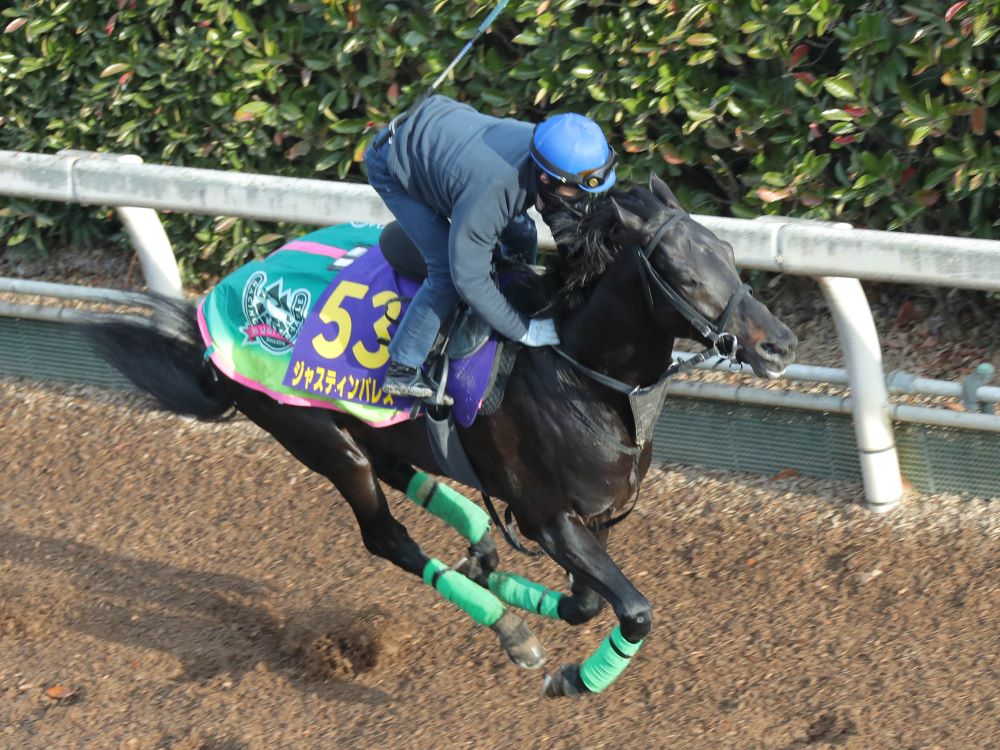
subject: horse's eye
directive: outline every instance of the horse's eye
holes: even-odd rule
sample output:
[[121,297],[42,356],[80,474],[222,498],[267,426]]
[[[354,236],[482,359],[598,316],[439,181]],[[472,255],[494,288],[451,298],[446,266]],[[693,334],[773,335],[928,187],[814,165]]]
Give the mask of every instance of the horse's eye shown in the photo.
[[686,275],[682,275],[677,278],[677,285],[686,289],[691,289],[696,288],[699,284],[698,279],[692,276]]

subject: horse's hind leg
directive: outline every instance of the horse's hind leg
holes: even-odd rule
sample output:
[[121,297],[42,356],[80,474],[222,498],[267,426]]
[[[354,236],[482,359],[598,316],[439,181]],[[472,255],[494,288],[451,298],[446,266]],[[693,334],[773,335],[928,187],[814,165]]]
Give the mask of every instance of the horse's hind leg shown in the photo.
[[502,646],[512,661],[525,668],[535,668],[544,664],[544,653],[540,644],[525,624],[491,593],[422,551],[401,523],[392,516],[388,503],[364,450],[347,432],[337,427],[325,410],[283,406],[259,393],[227,381],[225,385],[237,406],[247,417],[267,431],[306,466],[329,479],[346,499],[355,515],[366,548],[372,553],[419,577],[479,623],[488,626],[498,634]]
[[489,575],[497,568],[499,561],[496,545],[491,533],[490,519],[485,511],[451,488],[434,480],[431,476],[378,450],[371,450],[371,460],[378,478],[405,495],[420,507],[443,520],[462,535],[469,543],[469,557],[456,568],[468,577],[485,587]]

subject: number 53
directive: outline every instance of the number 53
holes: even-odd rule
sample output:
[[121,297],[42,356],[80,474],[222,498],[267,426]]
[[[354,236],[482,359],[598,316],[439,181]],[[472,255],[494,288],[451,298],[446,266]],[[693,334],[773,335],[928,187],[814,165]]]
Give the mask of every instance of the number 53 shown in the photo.
[[[364,299],[369,291],[368,285],[350,281],[344,281],[337,286],[320,311],[319,316],[324,323],[337,325],[337,336],[331,340],[321,334],[316,335],[312,341],[315,350],[321,357],[330,360],[340,357],[346,350],[351,340],[352,320],[349,313],[341,305],[347,298]],[[378,339],[388,339],[390,320],[399,318],[401,303],[394,292],[387,290],[375,294],[371,298],[372,308],[386,307],[385,312],[373,325],[373,329]],[[376,350],[370,351],[364,347],[361,341],[356,341],[351,350],[360,365],[373,370],[382,367],[389,359],[388,347],[381,343]]]

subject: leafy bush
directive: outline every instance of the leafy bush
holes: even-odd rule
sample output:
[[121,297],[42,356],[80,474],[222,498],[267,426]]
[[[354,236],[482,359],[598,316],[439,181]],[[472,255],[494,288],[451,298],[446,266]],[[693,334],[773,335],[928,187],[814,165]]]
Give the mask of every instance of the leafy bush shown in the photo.
[[[998,223],[1000,167],[1000,43],[1000,7],[995,0],[962,0],[950,5],[924,0],[910,4],[814,0],[734,3],[686,0],[511,0],[510,6],[441,90],[494,114],[536,120],[561,109],[585,112],[596,118],[624,152],[623,177],[641,179],[654,170],[668,179],[691,211],[748,217],[768,213],[843,220],[867,227],[991,237]],[[16,0],[0,14],[0,148],[44,153],[66,148],[135,152],[154,163],[361,181],[360,154],[380,126],[414,100],[472,34],[493,3],[437,0],[405,3],[324,0],[278,3],[261,0]],[[272,248],[286,228],[222,218],[167,216],[168,227],[190,279],[222,270]],[[16,200],[0,212],[0,241],[7,243],[91,242],[107,233],[106,212]]]

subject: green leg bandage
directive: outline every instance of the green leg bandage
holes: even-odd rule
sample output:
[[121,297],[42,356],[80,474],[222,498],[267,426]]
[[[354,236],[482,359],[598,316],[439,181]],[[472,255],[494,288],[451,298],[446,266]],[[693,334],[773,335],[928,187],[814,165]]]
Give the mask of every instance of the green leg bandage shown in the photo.
[[613,683],[621,674],[628,665],[632,656],[639,650],[643,642],[631,643],[625,639],[620,630],[620,626],[616,626],[608,637],[603,641],[598,649],[585,661],[580,665],[580,677],[585,686],[594,693],[601,692]]
[[505,611],[503,603],[491,593],[459,573],[448,568],[444,563],[432,558],[426,563],[422,576],[424,582],[431,586],[446,599],[455,604],[473,618],[477,623],[490,627],[498,621]]
[[503,602],[527,611],[536,613],[552,619],[560,619],[558,612],[558,604],[563,594],[548,589],[540,584],[512,573],[496,571],[489,576],[488,583],[489,589]]
[[424,472],[417,472],[408,484],[406,495],[414,502],[441,519],[455,529],[472,544],[479,542],[490,527],[490,519],[485,511],[448,486],[440,484]]

